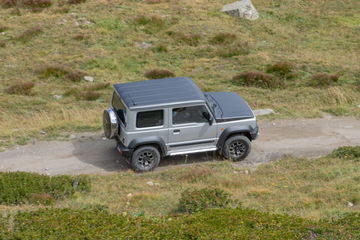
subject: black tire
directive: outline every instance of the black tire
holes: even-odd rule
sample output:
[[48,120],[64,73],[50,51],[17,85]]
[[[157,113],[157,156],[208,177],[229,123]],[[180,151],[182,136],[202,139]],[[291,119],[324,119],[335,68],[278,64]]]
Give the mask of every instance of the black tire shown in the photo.
[[247,157],[251,150],[251,145],[250,141],[246,136],[240,135],[236,135],[227,139],[224,144],[223,151],[223,155],[224,157],[233,161],[240,161],[246,158]]
[[159,151],[156,147],[152,146],[142,146],[135,150],[133,154],[132,153],[131,161],[130,163],[133,170],[137,172],[146,172],[151,171],[157,167],[161,159],[161,156]]

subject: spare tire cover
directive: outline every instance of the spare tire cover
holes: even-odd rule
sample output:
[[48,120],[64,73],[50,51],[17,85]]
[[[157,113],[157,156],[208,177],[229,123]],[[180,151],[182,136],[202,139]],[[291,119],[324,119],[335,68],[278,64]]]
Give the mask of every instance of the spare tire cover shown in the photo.
[[103,124],[104,134],[106,138],[111,139],[115,138],[117,136],[118,132],[118,122],[115,113],[112,109],[108,109],[103,112]]

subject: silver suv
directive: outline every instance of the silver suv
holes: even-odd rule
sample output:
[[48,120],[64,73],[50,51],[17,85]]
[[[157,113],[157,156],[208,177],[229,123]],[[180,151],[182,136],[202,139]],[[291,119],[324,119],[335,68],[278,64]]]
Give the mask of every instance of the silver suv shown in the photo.
[[210,151],[217,151],[226,158],[236,161],[242,160],[250,153],[252,140],[256,139],[258,132],[258,127],[255,115],[245,100],[235,93],[229,92],[203,92],[191,79],[183,77],[132,82],[123,84],[115,84],[110,107],[103,114],[103,124],[105,136],[110,139],[117,139],[117,150],[128,159],[131,166],[135,171],[141,172],[150,171],[157,167],[162,157]]

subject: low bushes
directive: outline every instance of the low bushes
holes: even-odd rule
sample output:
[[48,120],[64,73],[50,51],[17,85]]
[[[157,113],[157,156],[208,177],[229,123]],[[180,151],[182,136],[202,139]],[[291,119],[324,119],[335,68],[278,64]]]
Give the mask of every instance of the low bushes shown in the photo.
[[232,43],[233,42],[237,39],[237,36],[235,34],[231,33],[218,33],[209,40],[209,43],[217,45],[228,44]]
[[53,77],[60,78],[64,78],[70,80],[74,82],[78,82],[81,81],[86,74],[85,72],[79,70],[75,70],[68,67],[64,65],[58,64],[54,64],[50,65],[44,65],[37,69],[37,72],[41,77],[46,78]]
[[220,189],[214,188],[203,188],[205,189],[193,190],[187,190],[182,193],[179,202],[179,206],[178,208],[179,212],[190,213],[202,211],[207,209],[216,208],[225,208],[230,207],[233,203],[230,194]]
[[190,215],[183,215],[168,217],[153,218],[143,217],[125,217],[121,215],[110,214],[105,211],[91,210],[59,209],[46,209],[30,212],[20,212],[11,219],[0,218],[0,224],[9,225],[11,220],[11,228],[3,228],[3,234],[5,239],[72,239],[174,239],[281,239],[289,239],[294,240],[299,239],[358,239],[360,236],[358,228],[358,216],[353,216],[333,222],[324,221],[314,222],[293,216],[275,215],[254,210],[237,208],[238,209],[214,209]]
[[101,95],[101,94],[95,91],[83,91],[81,92],[76,96],[80,99],[88,101],[94,101],[98,99]]
[[321,87],[326,87],[331,86],[337,84],[340,76],[339,75],[324,73],[317,73],[319,74],[315,74],[312,76],[312,80],[309,84],[310,86]]
[[23,82],[19,83],[16,83],[12,85],[5,89],[5,92],[9,94],[27,95],[31,95],[32,94],[32,90],[35,85],[33,82]]
[[33,173],[19,172],[9,172],[5,173],[0,173],[0,204],[13,204],[34,203],[51,204],[54,200],[72,196],[77,191],[88,191],[90,187],[90,184],[87,178],[79,176],[75,177],[67,176],[54,176],[52,177]]
[[172,72],[168,70],[164,69],[154,69],[147,71],[144,75],[146,78],[151,79],[158,79],[170,77],[175,77],[175,74]]
[[293,64],[289,62],[276,62],[278,63],[268,65],[266,69],[266,72],[269,73],[274,74],[282,78],[287,79],[293,78],[295,76],[294,69],[294,64]]
[[15,39],[18,41],[26,42],[30,40],[34,37],[42,33],[43,31],[43,29],[42,28],[38,26],[34,26],[26,30],[17,36]]
[[282,88],[285,86],[283,81],[282,81],[278,78],[275,76],[268,74],[260,72],[245,72],[237,75],[233,77],[232,81],[236,84],[244,86],[253,87],[267,88],[271,89],[278,88]]
[[4,7],[8,8],[13,7],[19,7],[38,8],[46,8],[51,6],[52,5],[52,1],[50,0],[0,0],[0,4]]
[[78,4],[86,2],[86,0],[68,0],[67,2],[70,4]]
[[344,147],[340,147],[332,151],[332,153],[328,155],[333,158],[350,159],[360,160],[360,146],[354,146],[356,147],[348,146],[342,146]]

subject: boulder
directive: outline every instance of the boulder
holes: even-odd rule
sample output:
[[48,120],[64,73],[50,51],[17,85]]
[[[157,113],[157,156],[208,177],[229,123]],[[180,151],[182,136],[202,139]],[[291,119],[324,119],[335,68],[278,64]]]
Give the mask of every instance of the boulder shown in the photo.
[[259,14],[258,12],[253,5],[251,1],[252,0],[241,0],[243,1],[239,1],[229,4],[225,5],[222,10],[222,12],[235,17],[239,17],[244,18],[250,20],[255,20],[259,18]]

